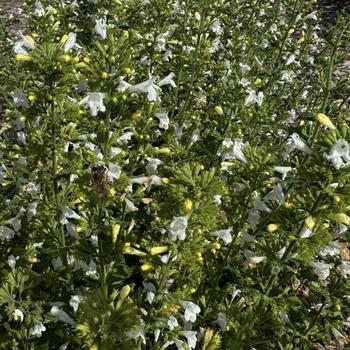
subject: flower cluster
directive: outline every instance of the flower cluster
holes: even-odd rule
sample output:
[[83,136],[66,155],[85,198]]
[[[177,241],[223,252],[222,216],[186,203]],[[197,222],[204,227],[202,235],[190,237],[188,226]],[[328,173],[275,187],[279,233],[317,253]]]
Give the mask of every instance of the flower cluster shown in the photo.
[[350,122],[348,78],[336,69],[343,63],[350,35],[348,16],[342,15],[328,32],[320,24],[321,13],[313,0],[276,1],[142,0],[26,0],[25,9],[29,17],[27,32],[0,40],[0,50],[7,53],[0,80],[4,109],[0,129],[0,250],[2,254],[0,288],[0,348],[15,349],[200,349],[324,349],[330,346],[346,347],[350,330],[350,251],[348,246],[350,218]]

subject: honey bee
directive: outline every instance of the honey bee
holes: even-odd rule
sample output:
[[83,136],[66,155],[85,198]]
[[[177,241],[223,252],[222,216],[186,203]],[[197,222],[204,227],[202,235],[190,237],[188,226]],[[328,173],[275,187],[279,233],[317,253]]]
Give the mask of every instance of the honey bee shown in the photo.
[[98,193],[102,193],[105,194],[107,193],[109,189],[108,182],[108,176],[107,174],[108,170],[106,166],[102,164],[97,164],[92,167],[91,172],[91,180],[93,189]]

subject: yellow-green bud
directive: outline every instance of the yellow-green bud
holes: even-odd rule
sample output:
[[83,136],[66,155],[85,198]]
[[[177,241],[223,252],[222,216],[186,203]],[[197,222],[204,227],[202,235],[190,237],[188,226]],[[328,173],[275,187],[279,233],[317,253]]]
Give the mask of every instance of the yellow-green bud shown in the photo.
[[350,225],[350,217],[344,213],[335,213],[337,214],[333,214],[330,218],[335,221],[339,223],[345,224],[346,225]]
[[146,263],[142,265],[141,266],[140,268],[142,272],[146,272],[153,268],[153,265],[149,264],[150,263]]
[[314,227],[316,223],[313,217],[310,216],[306,218],[305,221],[305,225],[308,229],[313,230]]
[[131,290],[131,287],[129,285],[125,285],[121,290],[120,295],[120,299],[123,300],[128,296]]
[[116,224],[112,226],[112,239],[113,243],[115,243],[117,239],[120,232],[120,230],[121,226],[118,224]]
[[322,113],[318,113],[316,116],[316,120],[322,125],[332,130],[336,129],[336,128],[328,116]]
[[143,256],[147,255],[146,253],[130,246],[126,245],[123,248],[123,254],[134,255],[139,256]]
[[136,120],[141,118],[142,116],[143,115],[139,112],[136,112],[132,114],[131,117],[133,120]]
[[32,60],[31,56],[24,54],[16,54],[16,56],[15,56],[17,61],[30,61]]
[[171,151],[168,147],[164,147],[160,148],[156,148],[157,153],[160,154],[168,155],[172,152]]
[[280,225],[278,224],[277,224],[272,223],[267,226],[267,230],[269,233],[273,233],[277,231]]
[[221,116],[224,115],[224,112],[222,107],[220,106],[215,106],[215,112],[219,115]]
[[188,198],[187,198],[184,203],[184,207],[186,211],[188,211],[192,210],[193,204],[192,200]]
[[68,35],[66,34],[64,35],[63,35],[60,41],[60,42],[62,45],[65,44],[68,39]]
[[168,246],[160,246],[156,247],[152,247],[150,250],[150,254],[152,255],[156,255],[164,253],[167,251],[168,251]]
[[236,163],[232,162],[224,161],[220,163],[221,165],[221,167],[229,167],[234,165]]

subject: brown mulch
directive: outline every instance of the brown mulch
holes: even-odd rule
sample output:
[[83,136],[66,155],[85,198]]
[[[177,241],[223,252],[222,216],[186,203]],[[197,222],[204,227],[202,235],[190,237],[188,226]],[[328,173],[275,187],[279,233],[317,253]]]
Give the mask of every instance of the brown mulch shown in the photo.
[[15,35],[19,31],[25,29],[27,18],[25,15],[21,6],[23,2],[22,0],[0,0],[0,24],[6,25],[6,28],[2,28],[8,31],[8,35]]

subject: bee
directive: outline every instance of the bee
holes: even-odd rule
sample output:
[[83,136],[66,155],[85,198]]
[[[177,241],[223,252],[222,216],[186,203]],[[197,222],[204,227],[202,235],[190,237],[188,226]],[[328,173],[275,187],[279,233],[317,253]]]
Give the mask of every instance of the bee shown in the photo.
[[108,182],[108,177],[107,172],[108,174],[108,169],[105,165],[101,164],[97,164],[92,167],[91,172],[91,180],[93,189],[98,193],[106,194],[107,193],[109,189]]

